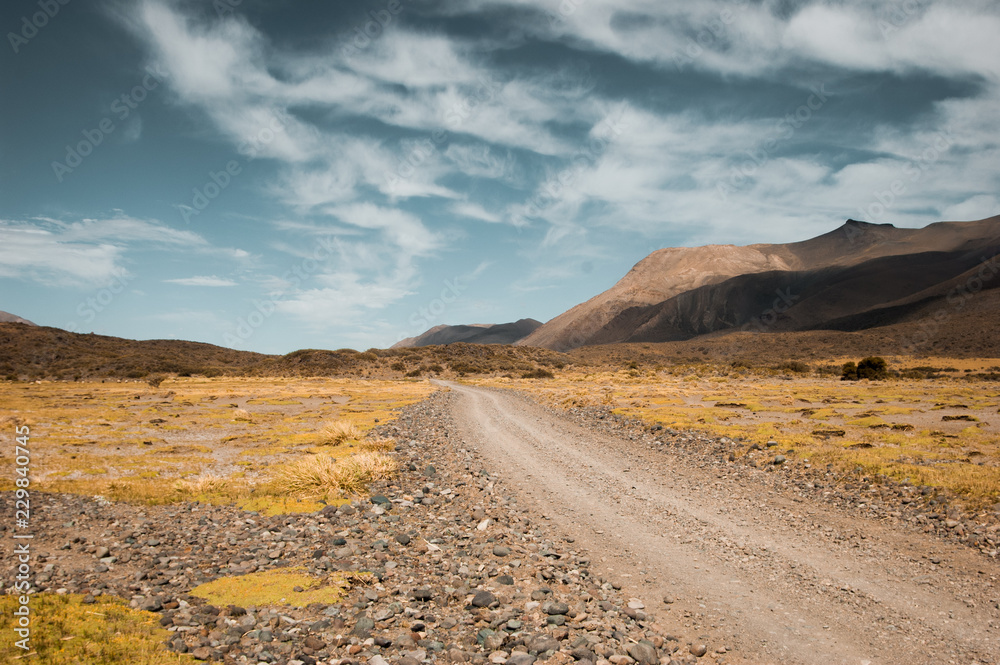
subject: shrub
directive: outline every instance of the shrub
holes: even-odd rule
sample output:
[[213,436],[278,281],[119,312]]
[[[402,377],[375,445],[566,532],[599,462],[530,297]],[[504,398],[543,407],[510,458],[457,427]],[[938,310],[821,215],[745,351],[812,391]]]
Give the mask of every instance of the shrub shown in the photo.
[[406,364],[400,361],[396,361],[390,365],[392,370],[397,371],[406,371]]
[[324,445],[339,445],[347,441],[359,439],[362,435],[361,430],[353,423],[343,420],[339,420],[323,427],[320,433],[321,437],[320,443]]
[[842,367],[842,380],[858,380],[862,379],[875,380],[882,380],[888,377],[887,363],[882,357],[866,357],[856,364],[853,362],[847,362]]
[[521,376],[522,379],[549,379],[554,378],[554,374],[550,371],[542,368],[537,368],[528,372],[524,372]]
[[888,377],[887,364],[882,357],[866,357],[859,362],[857,368],[858,379],[881,380]]
[[804,374],[808,373],[812,370],[809,365],[801,361],[786,361],[778,366],[777,369],[797,373]]
[[153,374],[146,377],[146,381],[150,386],[154,388],[158,388],[163,381],[167,378],[164,374]]
[[422,369],[420,368],[416,368],[405,374],[406,377],[419,377],[422,373]]

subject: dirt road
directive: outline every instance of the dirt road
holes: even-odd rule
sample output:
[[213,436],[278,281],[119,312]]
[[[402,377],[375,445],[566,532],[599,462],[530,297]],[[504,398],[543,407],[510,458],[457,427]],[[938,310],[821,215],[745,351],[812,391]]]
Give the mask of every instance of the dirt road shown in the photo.
[[992,663],[1000,661],[999,565],[985,556],[895,524],[862,518],[818,502],[772,491],[742,469],[723,461],[698,465],[665,448],[602,434],[513,394],[448,383],[455,395],[452,402],[461,446],[471,451],[519,497],[519,503],[547,517],[593,556],[595,571],[614,581],[656,613],[661,624],[702,640],[713,650],[723,647],[749,662],[802,663]]

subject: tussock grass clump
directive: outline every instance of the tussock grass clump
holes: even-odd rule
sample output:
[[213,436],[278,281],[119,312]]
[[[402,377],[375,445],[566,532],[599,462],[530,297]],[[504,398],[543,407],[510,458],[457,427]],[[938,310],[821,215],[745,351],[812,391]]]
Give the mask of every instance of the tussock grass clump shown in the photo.
[[289,493],[307,496],[338,496],[358,494],[364,491],[371,482],[390,479],[398,469],[398,462],[384,453],[373,451],[364,451],[339,460],[329,455],[315,455],[284,467],[275,473],[275,482]]
[[195,478],[190,478],[177,481],[174,485],[174,489],[181,492],[192,495],[213,494],[226,492],[232,489],[234,483],[231,479],[213,474],[204,474]]
[[343,420],[338,420],[323,427],[320,432],[321,437],[320,442],[323,445],[340,445],[348,441],[357,440],[361,438],[363,433],[359,427],[353,423]]

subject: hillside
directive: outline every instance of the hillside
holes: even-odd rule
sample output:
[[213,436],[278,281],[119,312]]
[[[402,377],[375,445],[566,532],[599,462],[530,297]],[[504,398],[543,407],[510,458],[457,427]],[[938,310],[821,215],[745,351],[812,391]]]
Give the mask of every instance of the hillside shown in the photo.
[[13,380],[56,379],[68,380],[88,378],[142,379],[158,374],[220,376],[342,376],[400,378],[404,376],[415,377],[437,374],[461,375],[484,373],[507,373],[518,375],[548,367],[561,367],[567,362],[564,355],[544,349],[459,343],[418,348],[359,351],[350,349],[328,350],[305,349],[282,355],[271,355],[235,350],[203,343],[177,340],[132,340],[93,334],[78,334],[55,328],[30,326],[14,323],[0,323],[0,377]]
[[851,220],[828,234],[797,243],[737,247],[728,245],[658,250],[641,261],[612,288],[552,319],[518,344],[565,350],[586,345],[636,341],[672,341],[741,326],[771,309],[778,294],[793,290],[795,315],[786,311],[776,327],[769,323],[768,330],[802,330],[823,328],[837,321],[837,329],[858,329],[881,322],[874,310],[899,305],[912,305],[911,299],[946,297],[948,283],[996,252],[1000,240],[1000,216],[975,222],[940,222],[921,229],[902,229],[889,225],[875,225]]
[[393,345],[391,349],[419,347],[450,344],[458,342],[473,344],[513,344],[524,338],[541,326],[541,322],[529,318],[510,323],[498,324],[446,325],[435,326],[419,336],[404,339]]

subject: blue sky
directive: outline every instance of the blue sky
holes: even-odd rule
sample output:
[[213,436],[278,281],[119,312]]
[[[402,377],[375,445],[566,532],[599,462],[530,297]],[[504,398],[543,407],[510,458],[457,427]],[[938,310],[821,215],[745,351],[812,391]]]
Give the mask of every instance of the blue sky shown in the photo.
[[277,354],[301,348],[381,347],[440,323],[503,322],[529,316],[544,321],[610,286],[646,254],[663,246],[796,241],[826,232],[850,217],[914,227],[942,220],[973,220],[1000,213],[1000,39],[1000,7],[994,2],[860,2],[597,0],[375,0],[367,2],[15,0],[0,8],[4,42],[0,49],[0,308],[45,325],[133,338],[181,338]]

